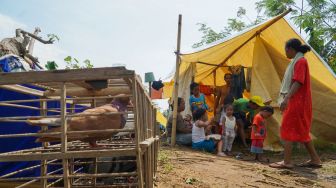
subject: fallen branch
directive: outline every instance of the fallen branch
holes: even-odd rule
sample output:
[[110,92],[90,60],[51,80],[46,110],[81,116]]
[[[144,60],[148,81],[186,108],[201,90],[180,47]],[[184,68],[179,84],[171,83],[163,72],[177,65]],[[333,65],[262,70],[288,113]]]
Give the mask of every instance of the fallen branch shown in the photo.
[[243,183],[246,185],[252,187],[259,188],[259,186],[252,185],[245,182]]
[[265,173],[261,174],[267,178],[269,178],[280,182],[285,184],[287,183],[278,178],[276,178],[267,174],[263,174]]

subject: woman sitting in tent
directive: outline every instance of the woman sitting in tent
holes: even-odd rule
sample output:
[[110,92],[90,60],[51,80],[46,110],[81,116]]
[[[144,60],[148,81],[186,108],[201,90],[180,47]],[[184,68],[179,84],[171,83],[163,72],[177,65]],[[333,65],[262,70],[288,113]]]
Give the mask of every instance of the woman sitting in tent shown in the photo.
[[[179,97],[178,100],[177,116],[176,123],[176,144],[188,146],[191,146],[192,142],[192,134],[191,136],[192,130],[192,126],[190,123],[190,121],[188,121],[189,117],[185,118],[182,117],[181,112],[183,112],[185,109],[185,103],[184,99]],[[170,141],[171,137],[172,128],[173,120],[173,115],[172,113],[169,117],[167,124],[168,137],[168,141]],[[172,106],[172,111],[173,109],[173,104]]]

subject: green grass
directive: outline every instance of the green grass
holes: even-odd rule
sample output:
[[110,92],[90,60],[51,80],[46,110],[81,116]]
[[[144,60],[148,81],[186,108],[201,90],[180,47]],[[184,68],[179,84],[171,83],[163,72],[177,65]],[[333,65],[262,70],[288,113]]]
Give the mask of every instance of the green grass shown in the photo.
[[313,141],[315,148],[320,152],[336,153],[336,144],[325,141],[320,139],[317,139]]
[[164,173],[168,173],[172,171],[173,169],[173,167],[170,160],[168,151],[162,150],[162,148],[159,152],[158,156],[158,160],[159,162],[163,167],[163,169]]

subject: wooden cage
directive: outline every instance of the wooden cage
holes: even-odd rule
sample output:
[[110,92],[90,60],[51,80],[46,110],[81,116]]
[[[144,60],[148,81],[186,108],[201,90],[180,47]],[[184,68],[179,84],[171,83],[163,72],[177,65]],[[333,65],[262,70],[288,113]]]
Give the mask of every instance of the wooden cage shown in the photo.
[[[0,125],[8,125],[12,122],[26,122],[28,118],[47,117],[56,117],[61,119],[61,132],[46,133],[48,126],[41,127],[41,132],[34,132],[15,134],[8,134],[0,135],[0,140],[6,138],[38,137],[48,135],[58,135],[62,138],[60,143],[43,142],[40,147],[8,152],[0,154],[0,162],[29,161],[38,161],[38,165],[28,167],[0,176],[0,187],[130,187],[153,187],[153,181],[157,167],[157,158],[159,143],[156,127],[156,111],[140,80],[134,72],[123,67],[113,67],[111,68],[100,68],[69,70],[44,71],[11,73],[0,73],[0,88],[31,95],[38,96],[38,99],[22,100],[0,101],[0,106],[10,106],[19,110],[23,108],[41,111],[39,116],[30,116],[0,117]],[[119,96],[118,94],[124,94],[130,97],[133,104],[128,106],[127,112],[118,114],[128,114],[126,126],[122,129],[67,131],[67,119],[79,115],[73,112],[79,108],[90,108],[106,103],[110,100]],[[111,139],[98,141],[99,147],[93,148],[83,141],[68,141],[67,137],[72,134],[87,133],[104,133],[117,133]],[[122,164],[135,164],[135,170],[130,172],[100,172],[99,166]],[[28,177],[13,177],[13,176],[36,168],[40,169],[40,176]],[[60,101],[60,108],[47,109],[48,101]],[[27,102],[39,102],[39,107],[23,105]],[[82,169],[89,165],[91,173]],[[104,179],[114,179],[107,183],[99,180]],[[103,160],[110,157],[115,157],[114,160]],[[48,112],[53,112],[58,115],[48,115]],[[42,89],[32,89],[31,85]],[[55,170],[51,171],[55,166],[60,166]],[[94,116],[94,114],[85,114],[89,116]],[[125,159],[124,156],[132,157]]]

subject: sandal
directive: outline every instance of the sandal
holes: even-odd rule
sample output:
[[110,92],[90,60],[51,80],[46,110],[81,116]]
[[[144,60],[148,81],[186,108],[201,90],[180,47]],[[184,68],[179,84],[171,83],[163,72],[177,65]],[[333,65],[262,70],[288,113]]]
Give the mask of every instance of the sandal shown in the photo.
[[310,161],[306,162],[299,164],[295,165],[299,167],[316,168],[322,168],[322,164],[311,163]]
[[283,161],[282,162],[278,162],[270,164],[269,167],[280,169],[291,169],[294,167],[291,165],[285,165]]

